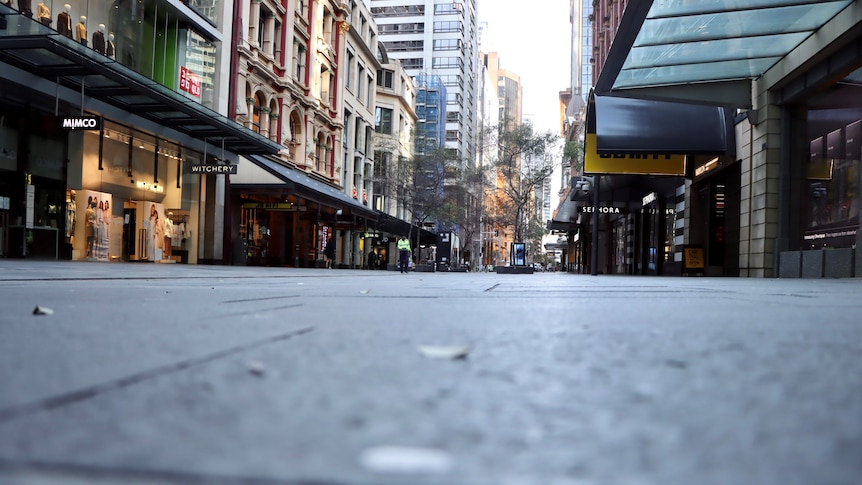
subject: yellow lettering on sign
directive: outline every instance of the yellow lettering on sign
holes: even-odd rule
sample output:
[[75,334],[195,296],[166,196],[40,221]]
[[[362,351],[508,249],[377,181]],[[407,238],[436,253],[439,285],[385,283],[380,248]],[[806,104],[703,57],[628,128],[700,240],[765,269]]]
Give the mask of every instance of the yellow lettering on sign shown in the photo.
[[672,154],[597,154],[597,137],[595,133],[587,133],[585,141],[585,156],[584,173],[607,174],[631,174],[654,175],[676,175],[681,176],[685,174],[686,155]]

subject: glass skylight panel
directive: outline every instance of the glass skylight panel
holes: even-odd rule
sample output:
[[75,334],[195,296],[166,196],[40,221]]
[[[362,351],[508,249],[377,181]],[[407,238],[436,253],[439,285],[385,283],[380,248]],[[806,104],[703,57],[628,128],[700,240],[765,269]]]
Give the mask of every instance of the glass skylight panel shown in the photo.
[[654,0],[614,83],[613,88],[638,87],[759,77],[854,1],[852,0]]
[[754,78],[779,61],[782,57],[773,57],[771,58],[750,59],[698,64],[689,64],[673,66],[626,70],[620,72],[614,85],[615,88],[625,88],[692,83],[709,81]]
[[646,18],[667,17],[721,12],[759,9],[764,8],[814,4],[835,3],[849,5],[854,0],[821,1],[802,0],[685,0],[655,0]]
[[646,19],[635,41],[635,46],[684,42],[740,37],[811,31],[818,29],[844,7],[843,2],[831,2],[818,4],[751,10],[735,11],[678,17]]
[[781,57],[811,34],[807,32],[748,38],[737,38],[688,43],[658,45],[632,48],[623,66],[623,70],[651,67],[670,66],[674,65],[772,57]]

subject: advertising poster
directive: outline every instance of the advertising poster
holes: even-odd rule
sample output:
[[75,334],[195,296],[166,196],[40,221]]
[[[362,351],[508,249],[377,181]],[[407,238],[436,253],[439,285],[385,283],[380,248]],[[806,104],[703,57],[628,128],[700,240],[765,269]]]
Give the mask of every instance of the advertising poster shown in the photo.
[[525,243],[513,243],[513,254],[514,252],[513,265],[516,266],[526,266],[526,250]]
[[138,205],[144,209],[139,214],[137,242],[138,256],[138,260],[149,261],[159,261],[163,259],[164,249],[164,233],[165,227],[164,222],[166,218],[165,210],[163,204],[152,202],[143,202]]
[[112,224],[112,194],[88,190],[80,190],[75,193],[75,233],[73,245],[73,254],[78,256],[72,259],[84,259],[94,261],[110,261],[111,230]]

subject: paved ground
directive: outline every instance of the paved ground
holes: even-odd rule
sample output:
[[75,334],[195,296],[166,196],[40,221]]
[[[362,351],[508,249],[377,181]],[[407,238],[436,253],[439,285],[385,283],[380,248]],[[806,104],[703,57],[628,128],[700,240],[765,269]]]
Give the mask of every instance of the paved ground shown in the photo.
[[[862,483],[862,281],[612,277],[543,273],[523,275],[417,273],[166,265],[0,261],[0,483],[5,484],[407,484],[573,484],[694,484],[857,485]],[[434,358],[432,350],[466,358]],[[33,315],[36,305],[54,314]]]

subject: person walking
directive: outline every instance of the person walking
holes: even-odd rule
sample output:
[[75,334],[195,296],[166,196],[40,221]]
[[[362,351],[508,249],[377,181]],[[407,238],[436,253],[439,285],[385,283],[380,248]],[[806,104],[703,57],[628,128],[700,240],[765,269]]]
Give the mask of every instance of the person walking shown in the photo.
[[375,250],[373,249],[369,252],[367,264],[368,265],[368,269],[371,270],[375,269],[378,263],[378,256]]
[[327,241],[324,249],[325,263],[325,267],[328,269],[332,269],[335,258],[336,248],[336,244],[334,238],[330,237]]
[[411,248],[409,240],[404,236],[402,235],[400,239],[397,242],[397,248],[399,251],[399,265],[401,273],[405,273],[409,271],[409,261],[411,254]]

